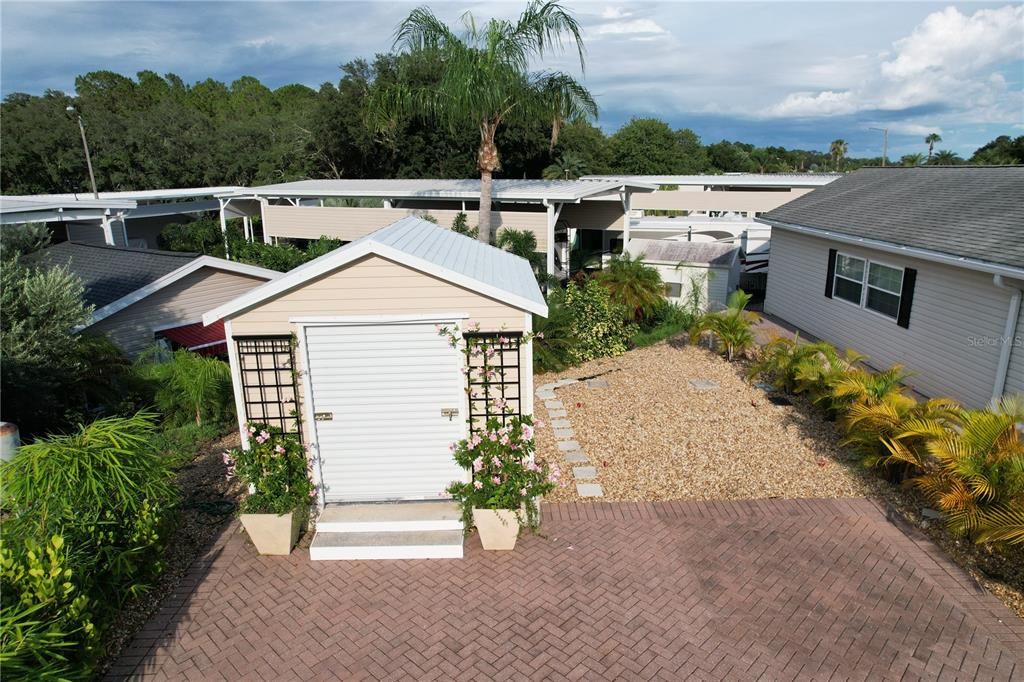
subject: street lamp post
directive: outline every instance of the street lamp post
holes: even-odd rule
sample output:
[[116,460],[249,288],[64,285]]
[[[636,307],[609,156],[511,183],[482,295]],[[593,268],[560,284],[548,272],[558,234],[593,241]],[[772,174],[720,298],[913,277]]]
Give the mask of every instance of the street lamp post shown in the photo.
[[99,199],[98,193],[89,150],[86,135],[82,118],[73,105],[68,105],[66,111],[70,114],[76,116],[80,132],[90,180],[92,192],[95,199]]
[[883,148],[882,165],[884,168],[887,164],[888,131],[888,128],[871,127],[870,130],[874,130],[883,132]]

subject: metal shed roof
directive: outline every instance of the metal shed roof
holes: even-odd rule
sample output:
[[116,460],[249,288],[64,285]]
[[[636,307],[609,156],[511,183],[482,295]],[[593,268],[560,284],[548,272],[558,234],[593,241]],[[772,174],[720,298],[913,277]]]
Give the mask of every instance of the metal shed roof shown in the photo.
[[737,256],[739,252],[739,247],[732,245],[709,242],[693,242],[666,240],[634,239],[629,242],[627,249],[633,256],[641,256],[646,261],[677,263],[681,262],[728,266]]
[[334,271],[367,255],[375,254],[535,314],[547,315],[547,305],[537,283],[531,266],[525,259],[411,215],[294,269],[278,279],[263,285],[205,314],[202,319],[206,325],[233,316],[262,302],[297,288],[307,282]]
[[[226,196],[315,197],[345,197],[354,198],[479,200],[481,182],[476,179],[434,179],[412,180],[370,179],[353,180],[326,179],[322,180],[308,180],[255,187],[231,193]],[[493,200],[498,201],[542,202],[546,201],[577,201],[586,198],[615,194],[625,186],[633,192],[654,192],[657,186],[641,182],[628,181],[552,180],[522,180],[501,179],[493,181]]]
[[720,174],[677,175],[595,175],[585,176],[581,179],[588,181],[618,181],[639,182],[657,185],[762,187],[816,187],[826,185],[841,177],[842,173],[778,173],[766,174],[744,173],[726,173]]
[[13,199],[57,202],[63,204],[67,202],[101,202],[103,206],[109,206],[111,201],[130,202],[141,202],[212,197],[246,189],[240,186],[216,186],[212,187],[179,188],[123,191],[100,192],[98,200],[89,192],[28,195],[15,196],[11,195],[3,197],[4,200]]

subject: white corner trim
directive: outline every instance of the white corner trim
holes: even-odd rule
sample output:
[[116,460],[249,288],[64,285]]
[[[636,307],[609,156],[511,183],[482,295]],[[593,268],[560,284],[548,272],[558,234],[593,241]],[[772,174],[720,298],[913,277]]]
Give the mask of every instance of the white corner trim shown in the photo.
[[245,406],[241,376],[240,362],[233,338],[233,333],[230,319],[225,324],[225,340],[227,344],[229,361],[236,411],[236,416],[243,449],[249,449],[248,433],[246,427],[247,416],[245,412]]
[[267,280],[273,280],[282,274],[278,272],[246,264],[238,263],[210,256],[200,256],[179,268],[117,300],[95,311],[89,322],[77,329],[81,329],[92,325],[132,305],[205,267],[227,272],[231,272]]
[[468,319],[471,314],[464,312],[454,312],[452,313],[423,313],[419,314],[379,315],[308,316],[288,318],[289,323],[305,326],[351,325],[419,323],[450,323],[454,321]]
[[376,255],[455,284],[523,310],[547,316],[547,304],[530,300],[472,278],[439,266],[389,246],[368,239],[339,249],[295,269],[274,280],[228,302],[203,315],[204,324],[208,325],[217,320],[232,316],[267,300],[292,290],[311,280],[339,269],[365,256]]

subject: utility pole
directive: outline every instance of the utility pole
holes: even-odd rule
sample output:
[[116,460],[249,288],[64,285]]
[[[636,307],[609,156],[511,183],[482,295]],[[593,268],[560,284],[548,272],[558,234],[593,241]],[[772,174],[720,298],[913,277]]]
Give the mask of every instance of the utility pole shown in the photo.
[[70,114],[76,116],[80,132],[90,180],[92,192],[95,199],[99,199],[98,193],[89,150],[86,135],[82,118],[73,105],[69,105],[65,110]]
[[888,128],[884,128],[872,127],[871,130],[875,130],[883,132],[883,146],[882,167],[887,167],[887,158],[888,136]]

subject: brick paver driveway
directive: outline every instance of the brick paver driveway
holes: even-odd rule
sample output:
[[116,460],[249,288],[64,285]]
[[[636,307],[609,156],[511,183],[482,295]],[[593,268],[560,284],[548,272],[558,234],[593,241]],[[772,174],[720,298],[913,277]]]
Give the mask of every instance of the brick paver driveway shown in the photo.
[[870,500],[778,501],[765,502],[548,505],[543,537],[525,537],[513,554],[485,554],[471,536],[465,560],[398,562],[310,562],[304,550],[285,558],[259,557],[235,527],[189,580],[196,590],[172,597],[110,673],[168,679],[682,679],[1024,679],[1024,623],[942,558],[930,544],[903,535]]

